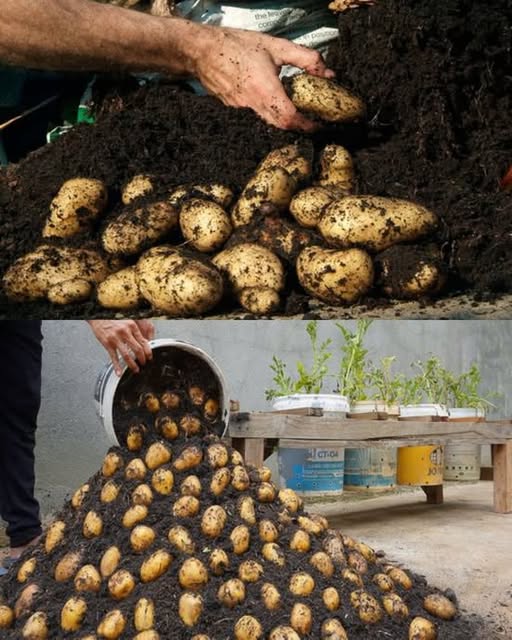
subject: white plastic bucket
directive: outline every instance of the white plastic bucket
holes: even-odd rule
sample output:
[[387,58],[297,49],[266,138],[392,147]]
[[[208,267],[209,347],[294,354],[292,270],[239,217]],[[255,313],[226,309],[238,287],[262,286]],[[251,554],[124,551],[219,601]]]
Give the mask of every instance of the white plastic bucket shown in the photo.
[[[448,444],[445,448],[444,473],[444,479],[453,481],[470,482],[474,482],[479,481],[481,469],[481,446],[476,444],[460,443]],[[452,422],[462,422],[483,421],[485,417],[485,413],[482,409],[474,408],[450,408],[448,421]]]
[[[119,445],[113,422],[113,408],[116,391],[120,382],[127,371],[126,365],[120,377],[116,375],[112,363],[108,363],[101,371],[97,379],[94,392],[94,397],[97,413],[104,427],[110,442],[114,445]],[[220,394],[219,402],[221,419],[225,424],[224,434],[227,429],[229,418],[229,409],[230,405],[226,382],[223,374],[214,359],[197,346],[182,341],[171,339],[157,339],[150,342],[154,357],[156,352],[163,349],[175,349],[189,354],[198,358],[208,365],[219,386]],[[139,375],[143,376],[143,368]]]
[[294,395],[280,396],[273,400],[272,407],[274,411],[283,411],[308,408],[318,408],[323,410],[324,416],[333,413],[340,417],[346,417],[350,407],[347,397],[336,394],[292,394]]
[[359,419],[365,418],[372,419],[387,419],[387,405],[383,402],[376,400],[364,400],[362,401],[353,402],[350,406],[349,417]]
[[438,404],[424,403],[425,404],[405,405],[400,405],[399,420],[411,420],[418,419],[419,421],[424,420],[445,420],[448,416],[447,408],[443,405]]

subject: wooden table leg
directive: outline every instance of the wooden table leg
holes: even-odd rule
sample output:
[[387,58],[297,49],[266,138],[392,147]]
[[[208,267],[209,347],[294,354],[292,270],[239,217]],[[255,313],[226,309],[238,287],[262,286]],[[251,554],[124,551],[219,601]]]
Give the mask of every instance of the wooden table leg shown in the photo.
[[494,465],[494,508],[497,513],[512,513],[512,442],[498,445],[492,445]]
[[251,464],[257,467],[261,467],[263,465],[264,457],[264,439],[250,438],[232,438],[232,446],[242,454],[247,464]]
[[433,504],[437,505],[439,504],[443,504],[444,500],[443,491],[443,485],[441,484],[439,485],[423,485],[422,488],[426,495],[427,499],[427,504]]

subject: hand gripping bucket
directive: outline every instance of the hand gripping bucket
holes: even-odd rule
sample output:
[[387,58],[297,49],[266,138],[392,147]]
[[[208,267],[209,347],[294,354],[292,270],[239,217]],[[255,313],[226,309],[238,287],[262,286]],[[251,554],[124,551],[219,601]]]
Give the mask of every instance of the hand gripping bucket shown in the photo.
[[[153,353],[153,360],[154,366],[161,366],[161,376],[171,375],[173,362],[178,358],[188,361],[191,365],[195,362],[200,366],[208,368],[217,384],[219,396],[220,412],[221,418],[224,423],[224,431],[222,435],[226,433],[228,424],[230,403],[225,379],[222,372],[214,359],[201,349],[189,343],[172,339],[157,339],[150,342]],[[140,376],[143,382],[145,368],[141,367],[140,374],[133,374],[126,366],[119,378],[115,373],[112,363],[108,363],[102,370],[97,379],[94,394],[94,398],[98,415],[105,429],[108,438],[112,445],[119,445],[114,425],[113,414],[116,393],[120,384],[127,376],[134,375]]]

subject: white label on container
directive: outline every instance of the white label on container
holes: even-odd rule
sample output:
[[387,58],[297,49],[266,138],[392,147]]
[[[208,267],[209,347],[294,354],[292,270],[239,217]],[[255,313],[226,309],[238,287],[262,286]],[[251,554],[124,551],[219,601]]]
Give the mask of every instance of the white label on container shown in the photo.
[[324,449],[312,448],[314,449],[309,449],[306,458],[307,461],[316,461],[328,462],[330,461],[335,462],[344,459],[344,449]]
[[298,8],[285,7],[277,9],[250,9],[237,7],[226,5],[221,5],[222,17],[220,22],[220,26],[227,27],[239,28],[263,32],[267,32],[290,25],[296,22],[306,15],[306,11],[302,9]]

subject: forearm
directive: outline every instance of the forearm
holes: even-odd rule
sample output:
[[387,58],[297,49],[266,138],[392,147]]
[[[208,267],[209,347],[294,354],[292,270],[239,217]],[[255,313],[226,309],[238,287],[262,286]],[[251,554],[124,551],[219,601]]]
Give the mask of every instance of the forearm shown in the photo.
[[99,71],[105,70],[161,71],[170,75],[194,74],[195,61],[202,53],[198,48],[205,46],[205,34],[211,33],[209,29],[178,18],[157,18],[138,12],[83,0],[1,0],[0,27],[0,61],[10,64],[34,68]]

